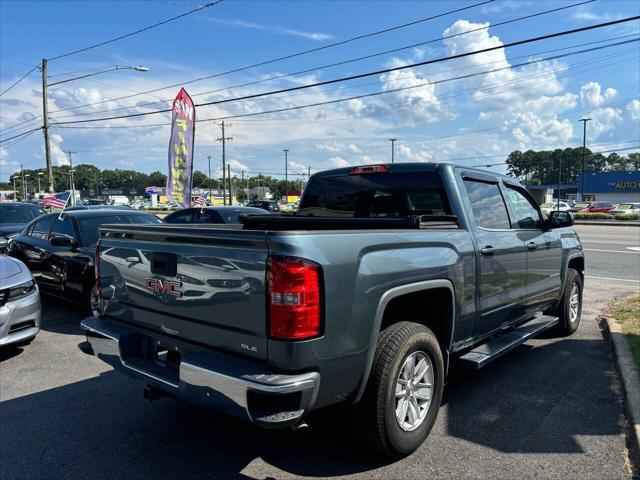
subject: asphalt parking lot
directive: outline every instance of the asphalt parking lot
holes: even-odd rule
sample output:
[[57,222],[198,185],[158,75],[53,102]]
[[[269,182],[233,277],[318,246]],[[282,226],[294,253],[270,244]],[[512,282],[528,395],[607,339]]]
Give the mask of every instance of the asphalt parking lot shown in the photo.
[[587,275],[582,325],[572,338],[543,337],[530,342],[480,372],[455,371],[449,381],[438,420],[427,442],[413,455],[393,463],[370,454],[359,446],[358,432],[350,432],[344,412],[325,415],[305,431],[264,431],[233,419],[183,403],[162,400],[146,405],[140,385],[81,352],[80,312],[50,299],[43,302],[43,330],[34,342],[23,349],[0,351],[0,477],[4,479],[75,478],[258,478],[325,477],[382,478],[630,478],[632,474],[627,454],[626,425],[615,368],[607,342],[603,341],[594,317],[612,299],[640,291],[640,253],[626,247],[640,247],[640,229],[578,226],[587,250]]

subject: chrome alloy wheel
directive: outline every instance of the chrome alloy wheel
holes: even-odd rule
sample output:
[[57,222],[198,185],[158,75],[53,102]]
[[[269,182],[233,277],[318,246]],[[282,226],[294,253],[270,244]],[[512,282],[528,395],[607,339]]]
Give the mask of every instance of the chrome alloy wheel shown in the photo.
[[401,429],[405,431],[412,431],[418,428],[423,422],[430,407],[433,390],[434,378],[434,369],[430,357],[422,351],[418,351],[411,354],[405,361],[399,372],[395,387],[395,407],[396,419]]
[[579,308],[580,304],[580,295],[579,288],[578,284],[574,282],[572,286],[570,295],[569,300],[569,319],[571,323],[575,323],[578,319]]

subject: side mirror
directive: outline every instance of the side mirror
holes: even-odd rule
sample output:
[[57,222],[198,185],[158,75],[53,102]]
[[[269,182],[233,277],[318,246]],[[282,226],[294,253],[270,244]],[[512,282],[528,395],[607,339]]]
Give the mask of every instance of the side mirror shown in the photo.
[[75,246],[75,242],[71,237],[65,236],[55,236],[50,239],[50,243],[52,246],[63,247],[71,247]]
[[549,213],[549,219],[545,222],[548,229],[562,228],[566,227],[570,227],[574,225],[574,220],[573,216],[571,212],[565,211],[560,211],[554,210]]

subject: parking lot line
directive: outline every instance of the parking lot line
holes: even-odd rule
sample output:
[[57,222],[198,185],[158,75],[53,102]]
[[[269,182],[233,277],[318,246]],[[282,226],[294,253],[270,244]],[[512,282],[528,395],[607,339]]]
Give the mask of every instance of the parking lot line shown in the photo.
[[599,252],[612,253],[618,253],[631,254],[640,255],[640,252],[628,251],[613,250],[599,249],[582,249],[585,251]]
[[588,276],[587,274],[586,278],[591,279],[607,280],[618,281],[627,282],[640,283],[640,280],[629,279],[615,278],[608,277],[594,276]]

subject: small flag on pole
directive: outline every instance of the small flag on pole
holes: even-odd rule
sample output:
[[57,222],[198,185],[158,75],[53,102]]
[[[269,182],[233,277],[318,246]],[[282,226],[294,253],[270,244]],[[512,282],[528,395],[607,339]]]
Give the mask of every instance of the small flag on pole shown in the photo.
[[203,207],[206,203],[208,196],[208,192],[207,192],[202,195],[199,195],[192,203],[192,207]]
[[69,191],[59,193],[51,193],[44,196],[43,203],[44,207],[60,208],[64,208],[69,199],[71,192]]

